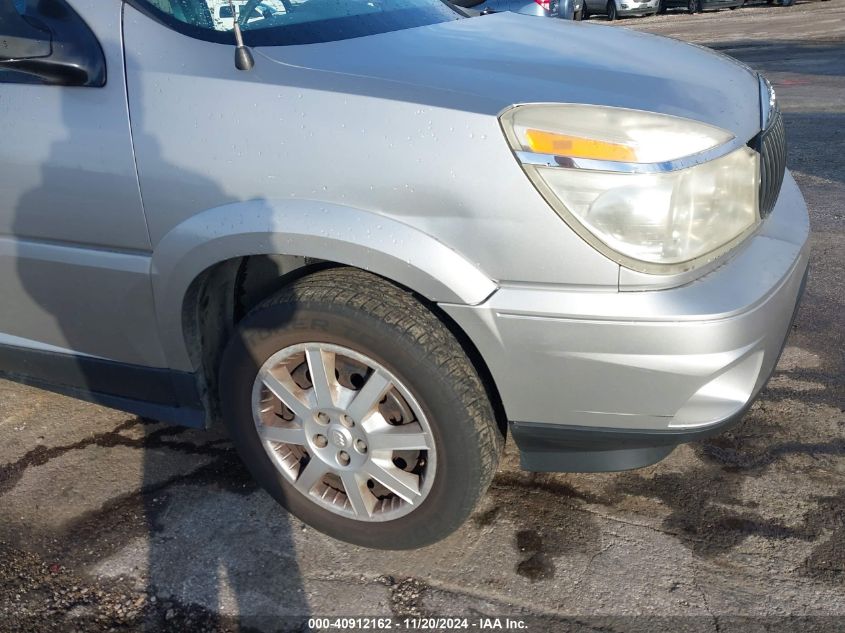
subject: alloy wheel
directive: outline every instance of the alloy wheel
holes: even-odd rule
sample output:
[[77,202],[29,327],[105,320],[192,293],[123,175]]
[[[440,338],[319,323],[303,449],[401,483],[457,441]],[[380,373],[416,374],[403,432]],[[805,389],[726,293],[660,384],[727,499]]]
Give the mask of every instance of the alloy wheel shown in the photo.
[[436,468],[436,448],[431,428],[421,408],[405,385],[379,362],[348,348],[324,343],[305,343],[288,347],[271,356],[261,367],[254,382],[252,397],[254,423],[265,450],[276,467],[298,491],[315,503],[337,514],[362,521],[389,521],[408,514],[423,502],[431,488]]

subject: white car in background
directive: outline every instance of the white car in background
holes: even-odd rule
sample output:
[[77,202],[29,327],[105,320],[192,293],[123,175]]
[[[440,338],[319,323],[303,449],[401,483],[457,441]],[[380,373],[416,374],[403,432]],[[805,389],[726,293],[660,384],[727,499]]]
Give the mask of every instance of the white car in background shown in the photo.
[[609,21],[613,21],[620,17],[629,17],[636,16],[640,17],[653,15],[659,11],[660,5],[660,0],[584,0],[583,18],[585,19],[592,15],[601,14],[606,15]]
[[[247,0],[241,0],[235,1],[230,4],[229,0],[207,0],[212,16],[212,20],[216,30],[229,31],[233,29],[234,14],[232,10],[233,6],[238,16],[247,3]],[[285,6],[277,0],[265,0],[251,11],[251,15],[246,19],[246,23],[263,20],[270,17],[275,14],[281,14],[286,12]]]

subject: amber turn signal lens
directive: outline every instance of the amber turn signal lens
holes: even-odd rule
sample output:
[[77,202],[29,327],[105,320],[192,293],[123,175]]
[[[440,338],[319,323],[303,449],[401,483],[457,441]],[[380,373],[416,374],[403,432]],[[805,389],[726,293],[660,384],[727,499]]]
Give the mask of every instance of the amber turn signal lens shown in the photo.
[[636,152],[629,146],[584,138],[547,132],[534,129],[529,129],[524,132],[532,152],[579,158],[624,162],[636,162]]

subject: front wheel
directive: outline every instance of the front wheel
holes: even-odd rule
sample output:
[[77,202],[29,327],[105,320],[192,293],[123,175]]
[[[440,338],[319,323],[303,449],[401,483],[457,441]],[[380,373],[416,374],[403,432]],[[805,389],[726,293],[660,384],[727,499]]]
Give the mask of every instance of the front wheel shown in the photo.
[[609,0],[607,4],[606,12],[609,21],[614,21],[618,18],[617,8],[615,4],[614,0]]
[[700,0],[688,0],[688,5],[687,9],[689,14],[701,13],[703,10]]
[[440,540],[462,524],[488,487],[497,465],[503,438],[484,387],[471,362],[449,329],[413,296],[379,277],[352,268],[335,268],[304,277],[258,306],[240,323],[225,352],[220,373],[220,406],[238,453],[261,486],[292,513],[321,532],[358,545],[384,549],[413,549]]

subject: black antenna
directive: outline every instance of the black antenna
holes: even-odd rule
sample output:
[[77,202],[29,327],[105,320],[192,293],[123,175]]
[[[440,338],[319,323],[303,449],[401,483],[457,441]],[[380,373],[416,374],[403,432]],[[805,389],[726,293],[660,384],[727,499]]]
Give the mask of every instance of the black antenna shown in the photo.
[[235,60],[235,66],[238,70],[247,71],[253,68],[254,64],[254,59],[249,48],[244,45],[242,34],[238,21],[239,17],[235,10],[233,0],[229,0],[229,5],[232,11],[233,19],[233,24],[236,43]]

